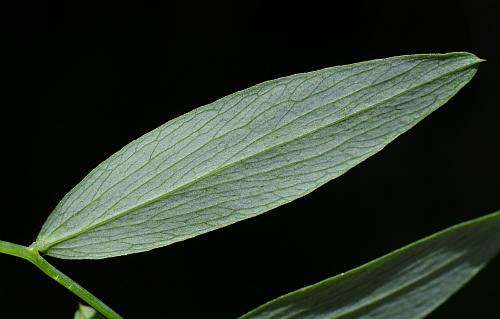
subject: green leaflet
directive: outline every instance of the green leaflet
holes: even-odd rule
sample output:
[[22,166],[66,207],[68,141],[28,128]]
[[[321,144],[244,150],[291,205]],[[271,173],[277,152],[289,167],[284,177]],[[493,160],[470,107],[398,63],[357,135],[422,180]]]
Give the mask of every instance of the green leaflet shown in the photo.
[[295,75],[263,83],[233,94],[174,119],[129,144],[98,166],[64,197],[46,221],[33,247],[51,256],[70,259],[97,259],[151,250],[207,232],[259,214],[303,196],[351,168],[379,150],[448,100],[473,77],[481,60],[470,53],[450,53],[403,56],[323,69],[319,71]]
[[500,249],[500,211],[492,214],[454,226],[396,251],[353,270],[283,296],[265,304],[241,317],[241,319],[297,318],[334,319],[362,318],[379,319],[414,319],[423,318],[438,306],[482,269],[486,264]]
[[74,315],[74,319],[103,319],[105,318],[101,315],[91,307],[80,304],[78,309],[75,313]]

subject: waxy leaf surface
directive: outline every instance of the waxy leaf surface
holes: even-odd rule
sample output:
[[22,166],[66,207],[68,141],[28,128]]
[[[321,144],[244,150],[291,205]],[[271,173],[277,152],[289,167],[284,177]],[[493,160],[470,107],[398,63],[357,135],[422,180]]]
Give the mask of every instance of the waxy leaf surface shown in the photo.
[[43,225],[34,247],[51,256],[70,259],[97,259],[146,251],[192,237],[260,214],[304,195],[343,173],[375,153],[447,101],[474,76],[480,59],[470,53],[450,53],[403,56],[329,68],[313,72],[294,75],[263,83],[228,96],[176,118],[127,145],[98,166],[64,197]]
[[241,319],[308,319],[416,319],[423,318],[447,299],[483,268],[500,250],[500,211],[492,214],[455,226],[426,238],[353,270],[291,293],[276,299],[244,315]]

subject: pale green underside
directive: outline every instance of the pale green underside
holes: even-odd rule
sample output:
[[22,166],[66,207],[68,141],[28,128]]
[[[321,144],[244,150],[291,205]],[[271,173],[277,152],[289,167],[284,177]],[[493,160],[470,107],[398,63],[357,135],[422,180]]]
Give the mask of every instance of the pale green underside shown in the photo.
[[380,150],[387,144],[443,104],[472,78],[481,60],[469,53],[451,53],[394,57],[299,74],[263,83],[233,94],[174,119],[129,144],[98,166],[63,198],[44,224],[35,244],[36,248],[51,256],[70,259],[97,259],[146,251],[192,237],[257,215],[302,196],[341,174]]
[[[272,301],[254,310],[239,319],[292,319],[416,319],[423,318],[443,302],[468,281],[496,255],[500,249],[500,211],[481,218],[455,226],[410,245],[344,274],[336,276],[311,286],[301,289]],[[484,319],[481,309],[477,309],[478,316]]]

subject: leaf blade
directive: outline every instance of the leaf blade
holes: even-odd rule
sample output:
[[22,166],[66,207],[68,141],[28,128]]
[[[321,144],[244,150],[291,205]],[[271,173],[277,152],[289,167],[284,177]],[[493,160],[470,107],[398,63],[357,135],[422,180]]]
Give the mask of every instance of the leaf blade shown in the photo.
[[500,250],[500,211],[456,225],[425,238],[352,270],[277,298],[243,315],[240,319],[295,318],[322,318],[327,319],[368,318],[374,319],[385,318],[414,319],[423,318],[440,305],[478,273]]
[[153,249],[249,218],[302,196],[341,174],[381,149],[388,143],[444,103],[474,76],[480,59],[469,53],[404,56],[366,62],[295,75],[260,84],[194,110],[167,123],[126,146],[97,167],[61,201],[42,228],[35,246],[53,257],[76,259],[85,258],[104,258]]

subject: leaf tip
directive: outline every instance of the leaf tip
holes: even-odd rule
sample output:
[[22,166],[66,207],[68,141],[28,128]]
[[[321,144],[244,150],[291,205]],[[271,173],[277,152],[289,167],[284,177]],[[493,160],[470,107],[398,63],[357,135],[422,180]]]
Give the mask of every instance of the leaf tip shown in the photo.
[[473,58],[474,58],[475,61],[473,62],[478,63],[484,62],[487,60],[478,57],[478,56],[472,53],[465,52],[463,52],[467,54]]

